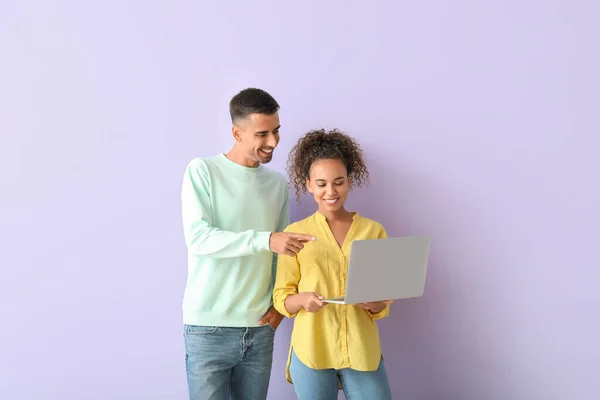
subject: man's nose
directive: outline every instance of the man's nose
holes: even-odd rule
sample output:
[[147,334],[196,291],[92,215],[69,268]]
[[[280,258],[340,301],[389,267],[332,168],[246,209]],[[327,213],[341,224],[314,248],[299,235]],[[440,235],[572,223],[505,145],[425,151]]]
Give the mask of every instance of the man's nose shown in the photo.
[[277,146],[278,142],[278,141],[275,134],[272,134],[268,135],[267,144],[267,145],[274,148]]

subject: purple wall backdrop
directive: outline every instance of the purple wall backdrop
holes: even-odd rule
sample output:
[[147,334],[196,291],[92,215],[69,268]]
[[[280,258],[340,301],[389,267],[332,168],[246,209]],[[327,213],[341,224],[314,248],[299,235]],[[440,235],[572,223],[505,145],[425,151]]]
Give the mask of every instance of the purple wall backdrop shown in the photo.
[[[338,127],[356,136],[368,153],[372,173],[372,187],[354,192],[353,208],[384,223],[392,235],[431,233],[433,248],[425,298],[396,303],[391,317],[380,325],[395,398],[422,400],[596,400],[600,398],[599,266],[597,251],[600,195],[598,174],[600,66],[597,1],[472,0],[408,2],[288,2],[282,1],[216,1],[204,6],[195,1],[3,2],[0,6],[0,244],[0,398],[14,400],[186,399],[180,308],[186,272],[186,259],[180,220],[180,184],[184,166],[194,156],[215,154],[231,146],[227,108],[229,97],[247,85],[268,89],[281,102],[282,138],[273,166],[281,171],[292,141],[309,128]],[[286,322],[278,333],[270,399],[294,398],[291,386],[283,381],[291,324]],[[310,200],[292,210],[295,219],[313,212]]]

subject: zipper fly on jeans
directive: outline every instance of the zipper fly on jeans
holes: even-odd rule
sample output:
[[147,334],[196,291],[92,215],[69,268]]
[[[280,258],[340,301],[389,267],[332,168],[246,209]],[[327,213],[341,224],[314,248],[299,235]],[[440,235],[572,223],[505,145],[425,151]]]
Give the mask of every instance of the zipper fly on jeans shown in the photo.
[[251,351],[253,343],[253,338],[252,340],[250,328],[246,328],[242,339],[242,359],[244,359],[249,351]]

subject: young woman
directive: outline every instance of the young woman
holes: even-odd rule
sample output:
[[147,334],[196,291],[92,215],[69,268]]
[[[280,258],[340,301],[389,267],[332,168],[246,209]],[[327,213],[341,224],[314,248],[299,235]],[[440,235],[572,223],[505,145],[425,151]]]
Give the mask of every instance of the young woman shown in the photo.
[[303,250],[294,257],[279,257],[273,297],[275,308],[283,315],[295,319],[286,373],[287,380],[293,385],[299,400],[336,400],[340,387],[349,399],[385,400],[392,399],[384,364],[376,321],[389,315],[389,301],[351,305],[326,304],[323,299],[344,296],[350,248],[353,240],[386,238],[387,234],[381,224],[345,209],[344,204],[351,188],[368,182],[368,173],[361,148],[352,138],[338,131],[317,130],[309,132],[293,147],[288,162],[288,172],[298,199],[301,193],[310,192],[319,208],[313,215],[289,226],[286,231],[310,234],[317,240],[305,244]]

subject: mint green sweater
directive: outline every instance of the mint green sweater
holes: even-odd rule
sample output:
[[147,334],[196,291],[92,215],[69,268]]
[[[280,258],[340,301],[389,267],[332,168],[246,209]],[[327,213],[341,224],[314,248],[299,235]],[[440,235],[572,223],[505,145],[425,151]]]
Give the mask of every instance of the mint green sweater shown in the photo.
[[195,158],[187,165],[182,186],[182,211],[184,235],[188,251],[188,274],[183,303],[183,323],[191,325],[238,327],[254,327],[272,304],[272,293],[275,276],[276,256],[269,249],[270,233],[284,230],[289,223],[289,192],[286,179],[283,175],[262,165],[257,168],[244,167],[229,160],[222,154],[209,158]]

